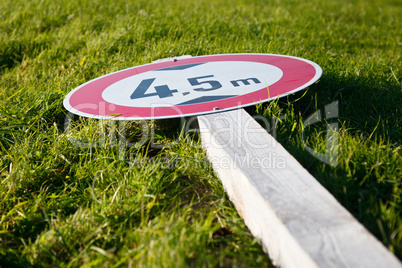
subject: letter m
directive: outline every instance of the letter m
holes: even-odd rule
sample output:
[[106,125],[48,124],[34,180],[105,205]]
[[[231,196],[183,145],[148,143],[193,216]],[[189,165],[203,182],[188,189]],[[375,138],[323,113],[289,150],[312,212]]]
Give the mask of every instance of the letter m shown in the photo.
[[248,79],[244,79],[229,81],[234,85],[232,86],[236,87],[240,86],[240,82],[244,84],[245,85],[250,85],[249,79],[250,80],[251,80],[256,84],[262,83],[256,78],[246,78]]

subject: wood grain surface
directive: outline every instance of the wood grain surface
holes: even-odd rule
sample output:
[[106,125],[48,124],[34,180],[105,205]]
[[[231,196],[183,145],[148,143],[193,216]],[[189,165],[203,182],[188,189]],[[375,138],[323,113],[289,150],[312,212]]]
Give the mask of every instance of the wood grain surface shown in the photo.
[[264,129],[242,108],[234,111],[198,116],[198,120],[203,144],[214,170],[220,179],[228,195],[254,236],[258,238],[274,264],[283,267],[402,267],[398,259],[391,253],[372,235],[319,183]]

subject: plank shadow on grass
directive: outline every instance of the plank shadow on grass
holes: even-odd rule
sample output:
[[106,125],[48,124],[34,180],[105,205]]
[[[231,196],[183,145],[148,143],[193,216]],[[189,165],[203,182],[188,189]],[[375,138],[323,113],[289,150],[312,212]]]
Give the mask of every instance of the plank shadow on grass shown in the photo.
[[[324,75],[318,83],[311,86],[306,93],[303,91],[275,102],[246,109],[252,114],[263,114],[270,122],[275,118],[285,115],[276,127],[276,139],[345,207],[373,234],[401,259],[402,255],[400,222],[400,199],[401,156],[397,149],[401,147],[402,128],[401,124],[402,114],[401,107],[402,93],[400,85],[387,81],[375,81],[369,77],[338,77],[334,74],[329,73]],[[303,146],[307,139],[307,145],[325,153],[326,123],[338,123],[339,135],[339,164],[335,167],[326,164],[313,157]],[[325,120],[324,107],[334,101],[338,101],[339,117]],[[302,125],[305,120],[317,110],[321,110],[323,121],[303,129]]]

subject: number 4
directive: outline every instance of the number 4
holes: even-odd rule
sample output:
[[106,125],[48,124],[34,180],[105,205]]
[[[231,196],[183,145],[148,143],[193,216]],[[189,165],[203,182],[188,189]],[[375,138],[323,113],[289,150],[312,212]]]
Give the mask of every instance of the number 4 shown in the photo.
[[146,97],[159,96],[159,98],[164,98],[173,96],[172,92],[173,93],[179,92],[175,89],[171,90],[170,89],[167,85],[156,86],[154,87],[156,91],[155,93],[151,93],[145,94],[145,93],[149,88],[153,82],[154,82],[155,78],[151,78],[153,79],[148,79],[142,80],[138,87],[133,92],[130,97],[132,99],[137,99]]

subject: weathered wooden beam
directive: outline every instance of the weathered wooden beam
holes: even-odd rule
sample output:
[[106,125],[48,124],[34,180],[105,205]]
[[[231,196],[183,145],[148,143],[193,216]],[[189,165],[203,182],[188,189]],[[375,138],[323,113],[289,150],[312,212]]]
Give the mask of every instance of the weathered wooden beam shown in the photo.
[[258,238],[274,264],[283,267],[392,267],[402,267],[398,259],[393,255],[372,235],[319,183],[270,135],[249,115],[242,108],[234,111],[198,116],[199,125],[203,144],[214,170],[221,180],[228,195],[254,236]]

